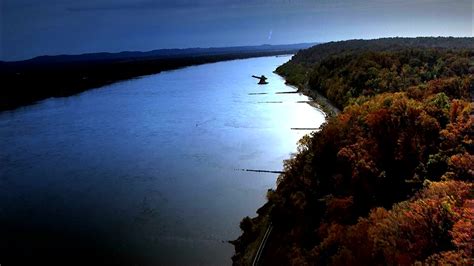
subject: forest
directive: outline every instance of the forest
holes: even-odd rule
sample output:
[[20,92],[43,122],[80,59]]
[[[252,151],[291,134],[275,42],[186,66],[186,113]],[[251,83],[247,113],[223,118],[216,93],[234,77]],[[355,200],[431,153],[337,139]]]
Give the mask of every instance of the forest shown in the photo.
[[[297,153],[284,163],[284,172],[278,177],[277,188],[268,192],[268,203],[259,212],[261,216],[267,215],[273,228],[260,265],[387,265],[435,264],[472,265],[474,206],[474,103],[474,38],[388,38],[376,40],[359,40],[321,44],[299,52],[287,63],[276,70],[291,83],[311,95],[316,92],[326,97],[343,111],[338,115],[330,117],[321,130],[301,138]],[[243,259],[251,243],[258,240],[264,218],[244,219],[241,224],[243,235],[235,242],[236,254],[233,259],[235,264],[245,264]]]

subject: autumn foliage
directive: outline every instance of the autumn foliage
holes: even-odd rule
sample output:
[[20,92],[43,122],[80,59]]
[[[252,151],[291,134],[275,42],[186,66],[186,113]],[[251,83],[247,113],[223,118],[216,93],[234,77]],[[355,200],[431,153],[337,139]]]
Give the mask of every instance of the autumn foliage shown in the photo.
[[359,263],[366,265],[372,264],[385,265],[397,264],[404,265],[410,265],[418,261],[423,262],[445,261],[457,265],[472,265],[472,237],[473,205],[474,201],[466,198],[473,189],[472,184],[458,181],[446,181],[442,182],[428,183],[424,189],[410,200],[397,203],[389,210],[380,207],[372,209],[367,218],[360,218],[355,225],[342,225],[333,221],[329,224],[323,224],[318,232],[321,242],[306,253],[307,259],[320,265],[355,265]]
[[[321,57],[314,63],[298,63],[299,68],[305,68],[305,81],[313,90],[317,90],[344,109],[342,113],[328,120],[321,130],[301,139],[297,154],[285,163],[285,172],[279,176],[277,189],[267,195],[273,207],[271,214],[274,238],[279,240],[278,247],[268,251],[272,256],[267,263],[299,265],[409,265],[413,264],[442,265],[472,265],[474,194],[474,105],[471,99],[473,91],[473,50],[455,50],[426,48],[385,50],[365,49],[358,51]],[[315,50],[300,52],[296,59]],[[286,66],[285,72],[292,74],[291,67]],[[294,73],[301,75],[301,69],[295,69]]]

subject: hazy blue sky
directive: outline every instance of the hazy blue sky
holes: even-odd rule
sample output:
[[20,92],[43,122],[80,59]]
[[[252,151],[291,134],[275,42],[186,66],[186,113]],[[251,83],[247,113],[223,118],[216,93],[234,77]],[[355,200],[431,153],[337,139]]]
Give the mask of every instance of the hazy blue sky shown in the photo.
[[0,0],[0,60],[18,60],[46,54],[75,54],[89,52],[108,51],[139,50],[143,51],[161,48],[176,48],[270,44],[309,42],[320,42],[358,38],[374,38],[388,36],[473,36],[473,0],[226,0],[204,0],[200,1],[180,0]]

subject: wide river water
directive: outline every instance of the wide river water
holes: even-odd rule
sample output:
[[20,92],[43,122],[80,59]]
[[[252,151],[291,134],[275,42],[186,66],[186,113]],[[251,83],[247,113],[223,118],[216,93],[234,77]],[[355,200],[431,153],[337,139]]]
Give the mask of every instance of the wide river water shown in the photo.
[[[0,257],[64,255],[133,265],[230,265],[234,247],[226,241],[238,238],[240,233],[239,222],[244,216],[256,216],[256,210],[264,204],[267,190],[276,186],[277,174],[241,171],[237,169],[256,169],[278,171],[282,169],[284,160],[296,151],[298,140],[309,131],[291,128],[317,128],[325,121],[324,114],[305,102],[309,99],[301,94],[279,93],[296,90],[284,84],[284,80],[273,72],[275,68],[289,60],[290,56],[280,56],[228,61],[184,68],[116,83],[66,98],[52,98],[31,106],[0,113]],[[268,76],[269,85],[259,85],[251,74]]]

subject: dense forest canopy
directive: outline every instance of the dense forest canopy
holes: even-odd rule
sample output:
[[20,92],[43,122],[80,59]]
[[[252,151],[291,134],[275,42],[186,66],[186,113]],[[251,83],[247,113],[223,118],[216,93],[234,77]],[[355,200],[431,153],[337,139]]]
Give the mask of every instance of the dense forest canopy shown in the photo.
[[447,37],[420,37],[416,38],[384,38],[372,40],[353,40],[323,43],[304,50],[296,54],[289,63],[292,64],[301,64],[305,66],[311,66],[332,55],[342,55],[352,53],[358,53],[370,51],[376,52],[379,51],[397,51],[405,49],[410,49],[419,48],[423,49],[430,48],[451,49],[455,50],[462,49],[470,50],[474,49],[474,42],[472,37],[459,38]]
[[[474,38],[394,38],[368,41],[360,40],[322,44],[300,52],[276,71],[286,77],[289,82],[325,96],[344,111],[328,121],[321,130],[301,139],[298,153],[285,162],[285,171],[278,179],[277,189],[268,193],[271,221],[274,227],[272,240],[264,264],[317,265],[404,265],[419,262],[464,265],[472,265],[472,222],[474,218],[473,182],[474,176],[474,121],[473,108]],[[237,245],[236,263],[243,247]],[[249,236],[248,229],[243,232],[248,241]]]

